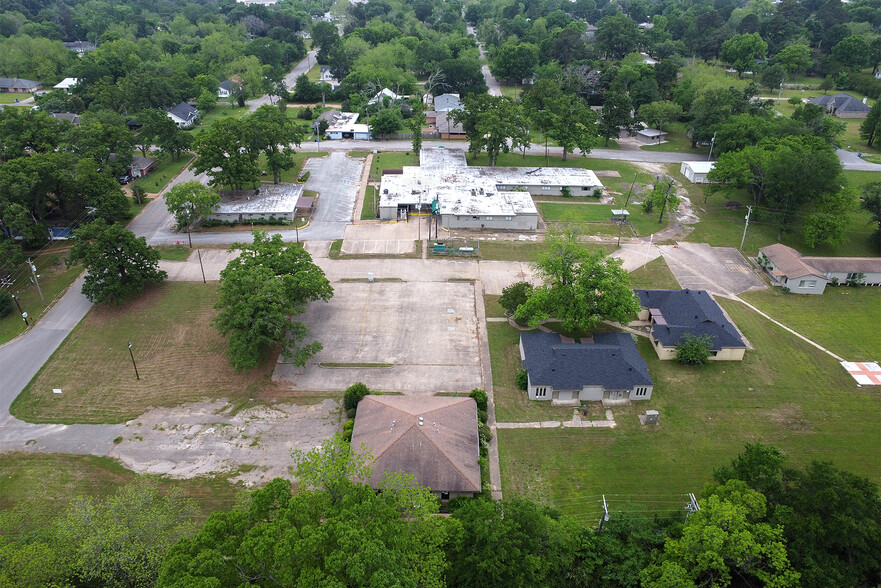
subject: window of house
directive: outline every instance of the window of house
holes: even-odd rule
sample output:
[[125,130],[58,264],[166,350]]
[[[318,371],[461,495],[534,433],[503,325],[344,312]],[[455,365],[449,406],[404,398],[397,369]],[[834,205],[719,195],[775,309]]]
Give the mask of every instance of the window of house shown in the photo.
[[536,398],[545,397],[547,396],[547,387],[536,387],[535,390],[535,396]]
[[508,221],[512,220],[513,217],[509,216],[507,216],[506,215],[505,220]]
[[816,280],[800,280],[799,284],[799,288],[814,288],[816,285]]
[[851,272],[847,274],[846,280],[850,281],[851,280],[855,280],[859,278],[860,277],[860,273],[856,272]]
[[487,216],[486,219],[488,221],[492,221],[493,219],[493,217],[491,216]]
[[480,217],[478,216],[472,216],[472,220],[480,220]]
[[647,387],[637,387],[636,389],[635,396],[639,397],[648,395],[647,394]]
[[583,191],[587,191],[591,190],[591,187],[585,186],[583,186],[582,189]]
[[551,187],[549,186],[543,186],[540,188],[544,191],[550,191],[551,189]]

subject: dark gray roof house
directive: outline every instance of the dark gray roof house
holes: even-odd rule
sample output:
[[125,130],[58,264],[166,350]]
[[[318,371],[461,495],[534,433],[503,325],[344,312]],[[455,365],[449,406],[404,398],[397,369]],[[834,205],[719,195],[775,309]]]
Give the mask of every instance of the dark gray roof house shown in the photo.
[[199,111],[194,107],[184,102],[182,102],[175,107],[167,109],[168,116],[181,128],[189,128],[194,124],[199,115]]
[[622,401],[631,399],[645,400],[651,397],[653,382],[649,374],[647,365],[638,352],[631,335],[617,332],[595,333],[591,342],[576,343],[570,340],[565,340],[558,333],[537,331],[520,334],[520,347],[522,365],[528,371],[528,398],[535,400],[551,400],[562,404],[584,401]]
[[379,490],[383,474],[387,472],[396,472],[413,475],[418,483],[443,499],[459,496],[472,496],[481,490],[477,412],[476,402],[470,397],[398,396],[369,395],[358,403],[351,445],[358,452],[363,445],[374,458],[373,474],[367,484]]
[[865,118],[872,108],[855,97],[845,93],[840,93],[833,95],[826,95],[809,98],[809,102],[819,106],[825,107],[828,113],[839,118]]
[[643,308],[638,319],[651,322],[651,337],[656,351],[660,359],[674,359],[677,345],[686,333],[696,336],[709,335],[713,341],[712,360],[742,360],[746,345],[740,333],[735,326],[726,316],[720,307],[705,290],[634,290]]
[[20,78],[10,78],[0,77],[0,92],[19,93],[27,93],[39,90],[42,86],[41,82]]
[[62,113],[50,113],[51,117],[61,120],[66,120],[75,126],[79,126],[81,124],[78,114],[67,112]]
[[236,83],[228,80],[219,83],[217,95],[220,98],[227,98],[231,96],[238,91],[239,87]]

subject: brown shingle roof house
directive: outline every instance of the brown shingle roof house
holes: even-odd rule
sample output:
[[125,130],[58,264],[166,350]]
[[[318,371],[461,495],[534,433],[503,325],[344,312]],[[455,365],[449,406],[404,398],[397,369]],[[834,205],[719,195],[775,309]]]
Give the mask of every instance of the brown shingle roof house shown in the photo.
[[418,483],[443,499],[459,496],[472,496],[481,490],[476,402],[467,397],[400,396],[371,395],[362,399],[358,405],[352,439],[352,448],[359,452],[362,444],[370,451],[374,459],[374,472],[368,483],[372,488],[379,489],[384,472],[399,472],[413,475]]

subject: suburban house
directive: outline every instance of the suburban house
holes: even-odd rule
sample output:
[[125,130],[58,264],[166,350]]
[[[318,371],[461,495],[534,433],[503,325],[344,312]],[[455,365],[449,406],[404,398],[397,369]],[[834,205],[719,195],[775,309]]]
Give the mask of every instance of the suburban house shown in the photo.
[[397,94],[387,88],[383,88],[382,90],[375,95],[368,101],[367,105],[373,105],[379,103],[387,98],[393,103],[405,97]]
[[130,175],[135,178],[145,177],[157,169],[158,162],[157,158],[145,157],[135,154],[132,159],[132,162],[130,166]]
[[298,204],[303,191],[303,186],[299,184],[262,184],[257,190],[230,190],[220,191],[221,201],[206,218],[210,220],[217,220],[234,223],[241,223],[257,219],[294,221]]
[[431,113],[426,113],[427,118],[426,122],[440,134],[442,139],[465,139],[467,135],[462,125],[451,118],[449,111],[434,111],[434,120],[432,125],[430,121]]
[[719,361],[724,360],[742,361],[747,346],[740,333],[721,308],[706,291],[686,289],[682,290],[634,290],[643,307],[637,320],[650,323],[651,330],[650,334],[654,349],[661,360],[675,360],[677,345],[687,333],[696,336],[709,336],[713,342],[710,359]]
[[381,180],[379,210],[381,220],[406,219],[411,212],[431,210],[440,217],[441,223],[445,228],[477,229],[534,230],[538,225],[538,212],[531,195],[560,195],[565,187],[574,196],[587,196],[602,188],[602,184],[592,170],[561,168],[482,167],[467,165],[464,150],[424,147],[420,153],[420,166],[406,166],[398,173],[384,173]]
[[227,80],[220,83],[218,87],[217,96],[219,98],[228,98],[232,96],[239,90],[239,86],[233,82]]
[[371,139],[369,125],[358,123],[359,113],[336,112],[336,113],[327,129],[326,133],[329,139],[334,140],[348,139],[367,140]]
[[631,335],[617,332],[594,334],[591,342],[577,343],[565,340],[558,333],[538,331],[520,334],[520,354],[523,368],[527,370],[528,379],[527,396],[532,400],[550,400],[556,403],[568,403],[575,404],[581,401],[608,401],[647,400],[651,398],[653,382],[649,375],[648,366],[639,354]]
[[321,66],[320,68],[319,83],[326,83],[331,86],[331,90],[335,90],[339,85],[339,81],[333,75],[329,66]]
[[687,161],[681,163],[680,169],[680,173],[693,183],[708,183],[707,174],[714,168],[715,162],[707,161]]
[[477,410],[476,402],[469,397],[402,396],[368,395],[358,403],[351,445],[357,452],[363,445],[374,459],[373,473],[367,484],[374,489],[379,489],[384,474],[396,472],[413,475],[419,485],[430,489],[433,494],[443,500],[460,496],[472,497],[481,491]]
[[649,128],[644,128],[636,132],[636,140],[641,143],[648,144],[659,144],[667,140],[668,133],[660,130]]
[[172,108],[167,108],[167,115],[172,121],[176,123],[179,128],[189,128],[194,125],[199,115],[199,111],[194,107],[182,101],[180,104]]
[[5,93],[30,93],[38,91],[42,88],[41,82],[34,81],[20,78],[8,78],[0,77],[0,92]]
[[80,119],[78,114],[67,112],[63,113],[50,113],[51,117],[61,120],[66,120],[75,126],[79,126],[81,124]]
[[59,90],[63,90],[69,94],[74,86],[77,84],[79,78],[67,77],[53,87],[53,89]]
[[824,107],[829,114],[841,118],[865,118],[871,109],[869,106],[855,97],[845,93],[841,93],[833,95],[826,95],[809,98],[808,102]]
[[452,110],[462,109],[463,107],[459,94],[453,93],[446,93],[435,97],[433,109],[437,112],[448,112]]
[[71,42],[64,42],[63,44],[68,50],[75,51],[79,56],[86,52],[95,50],[97,47],[95,44],[87,41],[75,41]]
[[881,286],[881,258],[837,257],[815,257],[803,256],[793,248],[777,243],[760,249],[756,260],[765,270],[775,285],[788,288],[790,292],[806,294],[822,294],[827,284],[843,284],[854,281],[871,286]]

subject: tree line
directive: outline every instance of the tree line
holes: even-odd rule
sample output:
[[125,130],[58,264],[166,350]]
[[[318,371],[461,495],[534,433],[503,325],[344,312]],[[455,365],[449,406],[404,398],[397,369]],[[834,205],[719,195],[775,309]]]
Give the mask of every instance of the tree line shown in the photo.
[[647,516],[636,510],[618,511],[612,505],[608,519],[599,524],[564,515],[551,506],[520,498],[495,502],[484,498],[457,498],[444,505],[450,516],[438,517],[440,502],[406,474],[385,474],[378,492],[364,485],[373,463],[368,447],[356,451],[338,434],[319,449],[294,453],[299,489],[279,478],[249,493],[231,510],[212,512],[204,524],[193,524],[196,505],[176,492],[162,494],[145,478],[103,499],[78,497],[58,516],[46,517],[27,502],[0,513],[0,581],[6,586],[385,586],[596,586],[600,587],[789,586],[871,586],[881,581],[881,499],[877,485],[822,461],[795,467],[779,449],[756,442],[715,471],[699,497],[697,510]]

